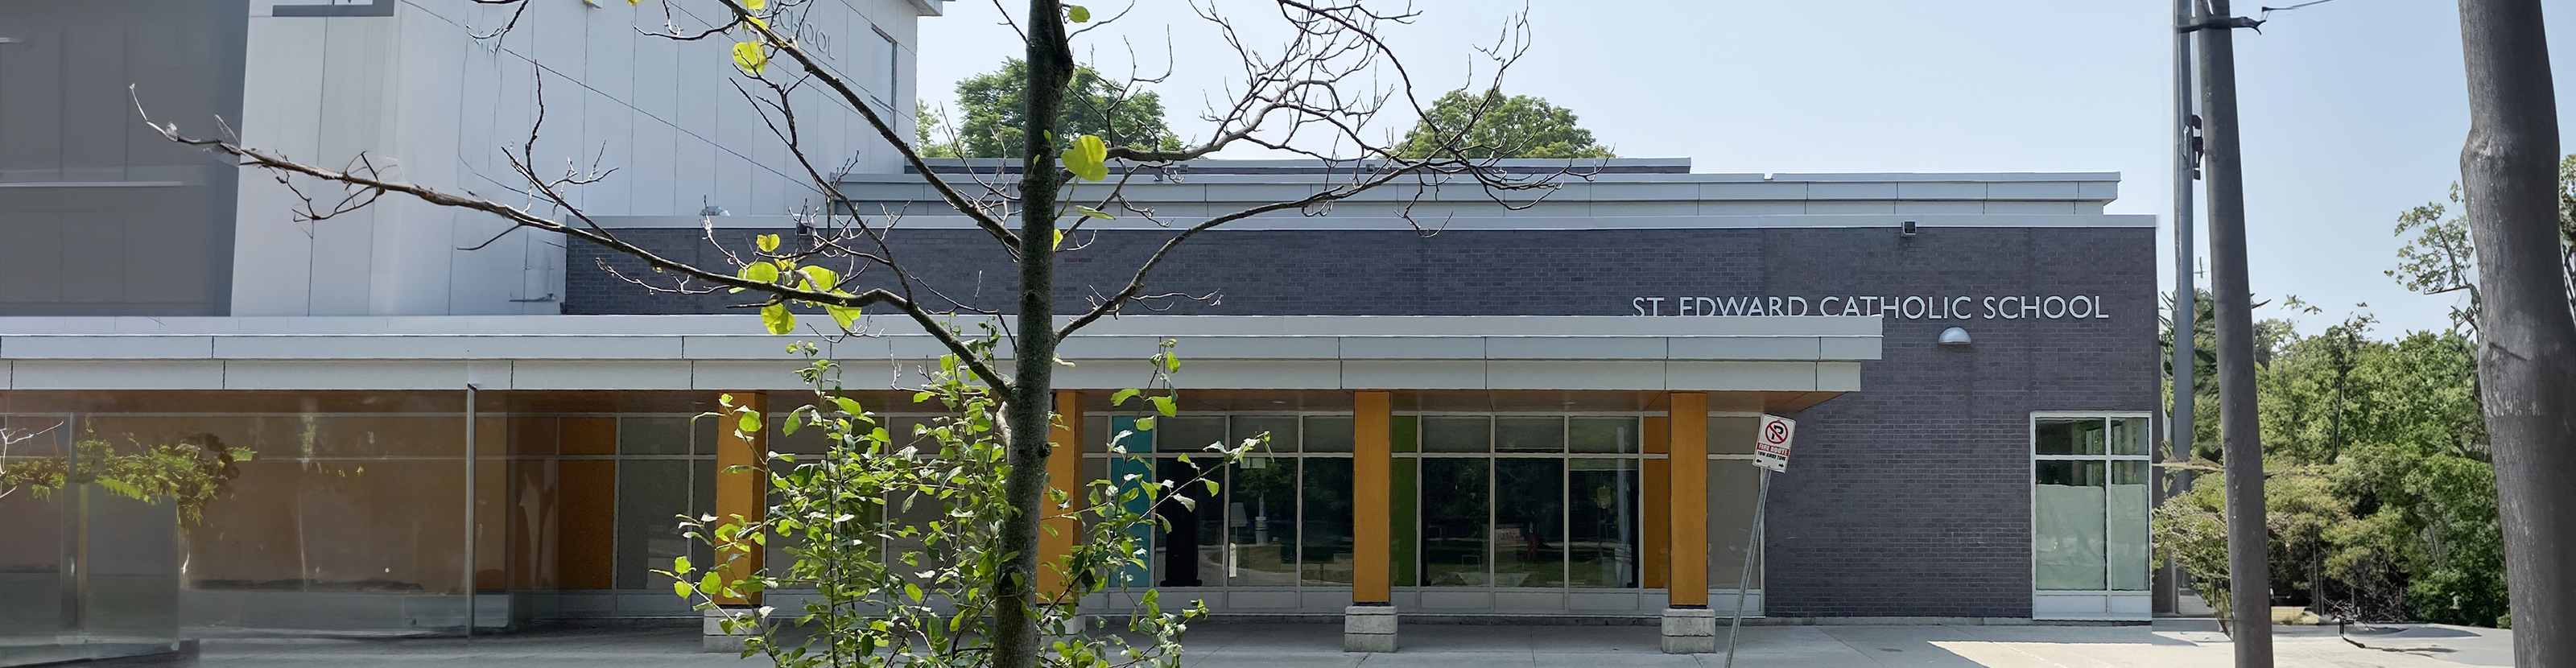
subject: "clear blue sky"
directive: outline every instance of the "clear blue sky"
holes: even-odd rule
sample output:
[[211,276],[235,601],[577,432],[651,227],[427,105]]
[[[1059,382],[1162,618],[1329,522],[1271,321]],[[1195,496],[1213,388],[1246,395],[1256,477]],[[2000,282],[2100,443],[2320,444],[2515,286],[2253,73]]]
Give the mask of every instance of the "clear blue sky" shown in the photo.
[[[2118,171],[2123,194],[2111,212],[2156,214],[2170,225],[2170,6],[2162,0],[1941,3],[1906,0],[1811,2],[1533,0],[1528,6],[1533,44],[1503,86],[1573,109],[1601,141],[1630,157],[1689,157],[1701,172]],[[2298,317],[2310,333],[2367,303],[2386,333],[2445,327],[2449,299],[2409,295],[2381,272],[2394,267],[2393,217],[2403,209],[2443,197],[2458,174],[2458,155],[2468,127],[2456,3],[2418,0],[2341,0],[2273,15],[2261,34],[2238,31],[2238,58],[2254,289],[2260,300],[2290,293],[2327,309],[2324,315]],[[1148,75],[1170,67],[1171,81],[1158,86],[1182,135],[1207,134],[1194,116],[1236,70],[1231,53],[1180,2],[1143,1],[1121,22],[1078,39],[1081,56],[1112,73],[1126,71],[1131,49]],[[1470,47],[1491,42],[1519,4],[1486,0],[1422,0],[1417,24],[1391,28],[1388,36],[1433,95],[1487,73]],[[946,16],[922,20],[922,99],[948,103],[955,80],[990,70],[1021,49],[991,0],[959,0]],[[2558,90],[2576,91],[2576,3],[2549,3]],[[1218,1],[1248,25],[1277,22],[1256,1]],[[1129,5],[1095,0],[1089,7],[1104,17]],[[2170,274],[2170,227],[2166,227],[2159,262]],[[2562,101],[2562,127],[2576,131],[2576,114]],[[2242,3],[2236,14],[2255,15],[2261,3]],[[1399,132],[1410,118],[1388,118]]]

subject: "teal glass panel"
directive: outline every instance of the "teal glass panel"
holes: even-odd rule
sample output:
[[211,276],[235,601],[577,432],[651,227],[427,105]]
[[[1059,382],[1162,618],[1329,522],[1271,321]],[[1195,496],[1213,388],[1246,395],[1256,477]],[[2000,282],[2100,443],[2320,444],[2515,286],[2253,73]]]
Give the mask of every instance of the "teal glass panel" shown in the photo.
[[[1122,487],[1154,479],[1155,470],[1151,460],[1143,457],[1117,457],[1109,460],[1109,478]],[[1121,434],[1116,444],[1132,453],[1149,453],[1154,451],[1153,432],[1136,430],[1136,416],[1116,416],[1109,420],[1111,434]],[[1110,574],[1109,585],[1119,587],[1142,587],[1151,584],[1151,558],[1144,563],[1129,563]],[[1150,510],[1155,500],[1150,496],[1141,494],[1122,502],[1123,509],[1132,513],[1143,513]],[[1139,524],[1126,530],[1151,552],[1155,530],[1148,524]]]

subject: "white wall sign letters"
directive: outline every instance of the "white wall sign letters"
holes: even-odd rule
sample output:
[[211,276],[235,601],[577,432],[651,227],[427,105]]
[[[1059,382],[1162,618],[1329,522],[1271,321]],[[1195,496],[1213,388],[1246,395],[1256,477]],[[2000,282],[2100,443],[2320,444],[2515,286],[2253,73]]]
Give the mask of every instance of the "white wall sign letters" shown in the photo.
[[1890,319],[1919,320],[2110,319],[2100,295],[1920,296],[1830,295],[1812,300],[1802,296],[1744,296],[1722,297],[1694,296],[1637,296],[1630,301],[1634,316],[1874,316]]

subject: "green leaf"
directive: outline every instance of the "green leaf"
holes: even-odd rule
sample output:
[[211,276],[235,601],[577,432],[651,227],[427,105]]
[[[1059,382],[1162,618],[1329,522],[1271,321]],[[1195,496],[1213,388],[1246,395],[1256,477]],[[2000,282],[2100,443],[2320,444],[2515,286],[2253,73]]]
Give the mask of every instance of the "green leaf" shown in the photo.
[[904,586],[905,593],[910,599],[916,602],[921,601],[924,597],[922,590],[917,584],[907,583]]
[[784,335],[792,332],[795,322],[795,317],[784,304],[771,304],[761,308],[761,319],[768,332],[774,335]]
[[1165,417],[1172,417],[1177,415],[1175,398],[1168,395],[1147,397],[1159,414]]
[[1087,206],[1077,205],[1076,208],[1078,212],[1087,217],[1106,220],[1113,220],[1117,217],[1107,213]]
[[1068,18],[1075,23],[1087,23],[1091,17],[1090,11],[1086,7],[1079,5],[1067,5]]
[[697,584],[698,589],[712,596],[723,589],[723,583],[720,573],[715,570],[708,570]]
[[757,262],[744,266],[738,273],[738,277],[748,280],[764,283],[775,283],[779,277],[778,266],[768,262]]
[[694,589],[690,583],[685,581],[677,581],[673,583],[673,588],[676,596],[684,598],[690,597],[694,593]]
[[799,415],[792,413],[782,424],[782,435],[791,436],[798,430],[802,421]]
[[768,58],[764,45],[758,42],[738,42],[733,47],[733,61],[741,69],[754,75],[760,75],[765,68]]
[[833,400],[838,407],[843,411],[851,415],[857,415],[861,414],[861,404],[856,400],[845,397],[834,397]]
[[1062,243],[1066,235],[1062,229],[1057,229],[1053,231],[1053,239],[1051,249],[1060,249]]
[[862,315],[862,308],[854,306],[844,306],[833,304],[824,304],[824,310],[839,327],[845,330],[851,329],[856,319]]
[[1078,137],[1072,146],[1063,151],[1061,157],[1065,167],[1079,178],[1090,181],[1100,181],[1106,179],[1108,172],[1105,163],[1107,151],[1104,141],[1097,135],[1085,134]]
[[836,289],[839,284],[840,280],[836,271],[824,267],[814,266],[805,266],[797,269],[797,272],[803,275],[807,281],[805,288],[810,291],[824,292]]
[[1124,401],[1137,396],[1142,393],[1139,389],[1131,388],[1118,390],[1112,394],[1112,402],[1113,406],[1122,405]]
[[1138,418],[1134,423],[1136,431],[1143,432],[1148,432],[1153,430],[1155,426],[1156,418],[1150,417]]
[[746,433],[756,433],[762,428],[763,422],[759,413],[746,413],[741,415],[738,420],[738,431]]
[[759,249],[763,252],[774,252],[780,245],[780,236],[775,234],[765,234],[756,236],[756,243]]
[[685,575],[693,571],[692,565],[688,557],[684,556],[679,556],[674,559],[673,570],[675,574],[681,575]]

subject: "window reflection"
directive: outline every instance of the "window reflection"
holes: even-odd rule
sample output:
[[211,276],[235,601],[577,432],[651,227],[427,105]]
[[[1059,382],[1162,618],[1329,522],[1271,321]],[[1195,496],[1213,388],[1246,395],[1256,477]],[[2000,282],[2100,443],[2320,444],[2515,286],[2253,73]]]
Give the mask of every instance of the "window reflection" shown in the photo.
[[1638,504],[1640,465],[1636,459],[1568,459],[1568,554],[1571,586],[1637,588],[1640,520]]
[[1422,565],[1423,584],[1433,586],[1487,585],[1487,526],[1491,508],[1488,502],[1489,458],[1425,458],[1420,461],[1422,494],[1420,498],[1419,559]]
[[1489,584],[1502,587],[1559,587],[1564,585],[1565,548],[1564,537],[1564,459],[1504,458],[1494,460],[1493,544],[1495,569]]

